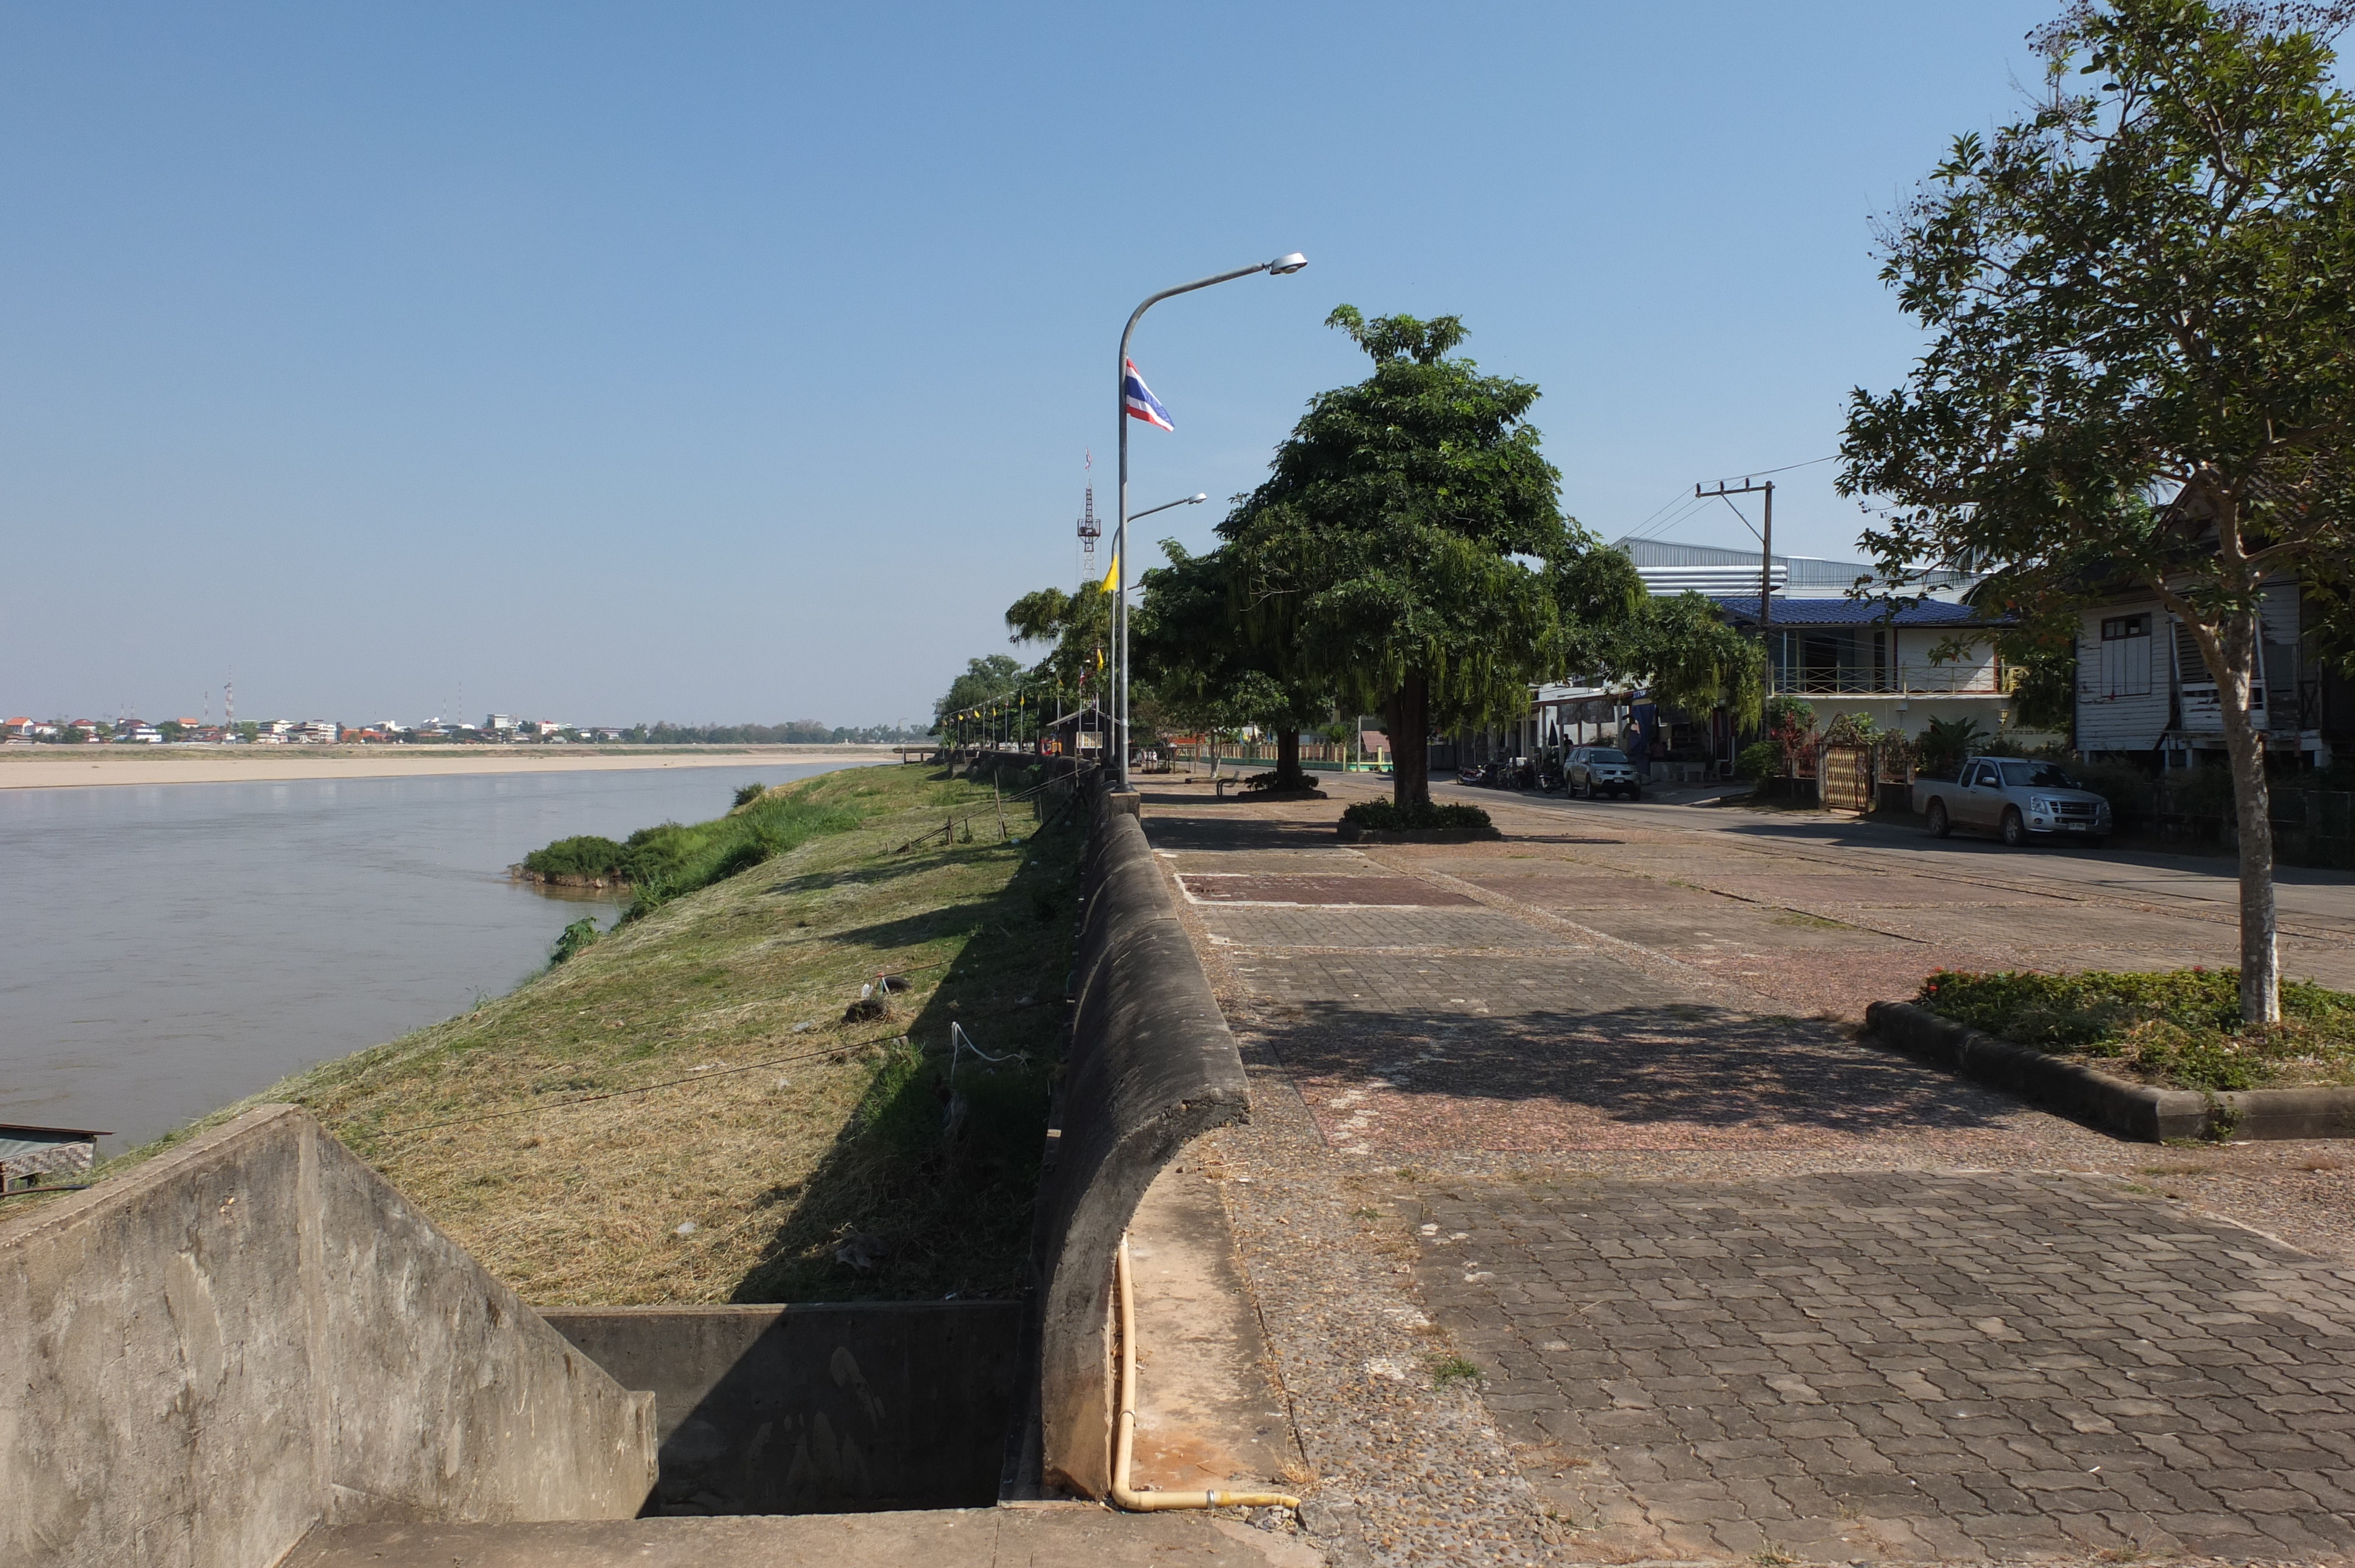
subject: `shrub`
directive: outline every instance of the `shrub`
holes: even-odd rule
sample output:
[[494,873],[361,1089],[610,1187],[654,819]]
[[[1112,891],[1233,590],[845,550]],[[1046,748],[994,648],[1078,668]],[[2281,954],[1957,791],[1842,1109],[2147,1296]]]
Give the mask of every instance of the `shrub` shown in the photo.
[[2287,1076],[2336,1081],[2355,1075],[2355,996],[2304,982],[2283,982],[2282,1025],[2246,1029],[2240,1021],[2237,969],[2197,968],[2155,974],[2094,971],[2077,974],[1940,971],[1929,977],[1915,1002],[1928,1011],[2038,1051],[2114,1059],[2150,1080],[2174,1086],[2223,1091],[2249,1087]]
[[1742,748],[1736,759],[1736,771],[1743,779],[1760,780],[1779,777],[1783,769],[1784,757],[1782,747],[1771,739],[1762,739]]
[[1828,744],[1837,746],[1870,747],[1881,733],[1870,713],[1860,713],[1836,715],[1823,732],[1823,738]]
[[559,935],[550,951],[549,961],[551,966],[562,964],[596,940],[600,933],[593,918],[584,917],[569,924]]
[[2151,774],[2127,762],[2097,761],[2080,764],[2063,761],[2061,766],[2084,788],[2108,800],[2118,817],[2145,815],[2150,806]]
[[621,843],[590,834],[559,841],[525,856],[524,868],[539,874],[608,878],[628,883],[636,894],[626,917],[636,918],[673,898],[751,868],[816,836],[856,827],[860,816],[851,807],[815,804],[792,789],[765,790],[719,819],[690,826],[668,822],[635,832]]
[[1487,812],[1477,807],[1465,804],[1424,802],[1402,810],[1391,800],[1379,800],[1355,803],[1344,810],[1341,819],[1366,830],[1385,832],[1440,830],[1487,834],[1496,832]]
[[623,845],[598,835],[581,835],[559,840],[527,854],[522,863],[527,870],[542,876],[616,877],[624,858]]
[[739,787],[733,795],[733,809],[741,810],[762,799],[767,791],[768,786],[759,782],[751,782]]
[[1986,739],[1977,720],[1966,717],[1952,720],[1932,718],[1915,743],[1919,771],[1924,776],[1935,779],[1952,779],[1965,759],[1982,749]]

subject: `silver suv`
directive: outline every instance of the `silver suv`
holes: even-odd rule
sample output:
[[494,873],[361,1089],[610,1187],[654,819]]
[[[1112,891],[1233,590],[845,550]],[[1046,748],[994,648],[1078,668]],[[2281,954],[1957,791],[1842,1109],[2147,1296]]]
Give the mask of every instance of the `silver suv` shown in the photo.
[[1564,792],[1572,798],[1592,799],[1603,794],[1624,795],[1630,800],[1640,799],[1641,781],[1636,769],[1624,752],[1615,748],[1592,747],[1573,748],[1564,766]]

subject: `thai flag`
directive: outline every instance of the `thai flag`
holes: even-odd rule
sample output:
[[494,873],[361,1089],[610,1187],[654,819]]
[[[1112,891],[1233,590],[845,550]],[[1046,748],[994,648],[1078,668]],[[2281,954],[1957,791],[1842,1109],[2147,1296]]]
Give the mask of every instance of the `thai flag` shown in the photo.
[[1174,427],[1162,405],[1146,385],[1132,360],[1124,360],[1124,395],[1125,410],[1130,418],[1146,421],[1166,430],[1174,430]]

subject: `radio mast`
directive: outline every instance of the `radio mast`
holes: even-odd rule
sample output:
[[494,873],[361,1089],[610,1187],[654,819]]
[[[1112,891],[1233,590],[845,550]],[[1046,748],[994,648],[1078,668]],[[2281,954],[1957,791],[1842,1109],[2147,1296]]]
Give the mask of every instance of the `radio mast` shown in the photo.
[[[1101,524],[1093,510],[1092,480],[1086,487],[1083,514],[1078,524],[1078,536],[1081,542],[1080,585],[1082,588],[1098,579],[1094,556],[1096,543],[1102,533]],[[1087,456],[1084,467],[1092,471],[1092,450]]]

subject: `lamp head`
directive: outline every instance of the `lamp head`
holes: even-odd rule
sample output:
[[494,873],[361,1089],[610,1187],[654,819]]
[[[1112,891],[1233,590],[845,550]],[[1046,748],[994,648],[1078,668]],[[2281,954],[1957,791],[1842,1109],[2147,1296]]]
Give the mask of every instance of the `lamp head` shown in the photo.
[[1207,493],[1199,493],[1189,498],[1188,503],[1199,503],[1207,501]]
[[1284,255],[1267,264],[1271,275],[1279,276],[1298,271],[1307,266],[1307,260],[1304,254],[1295,252]]

